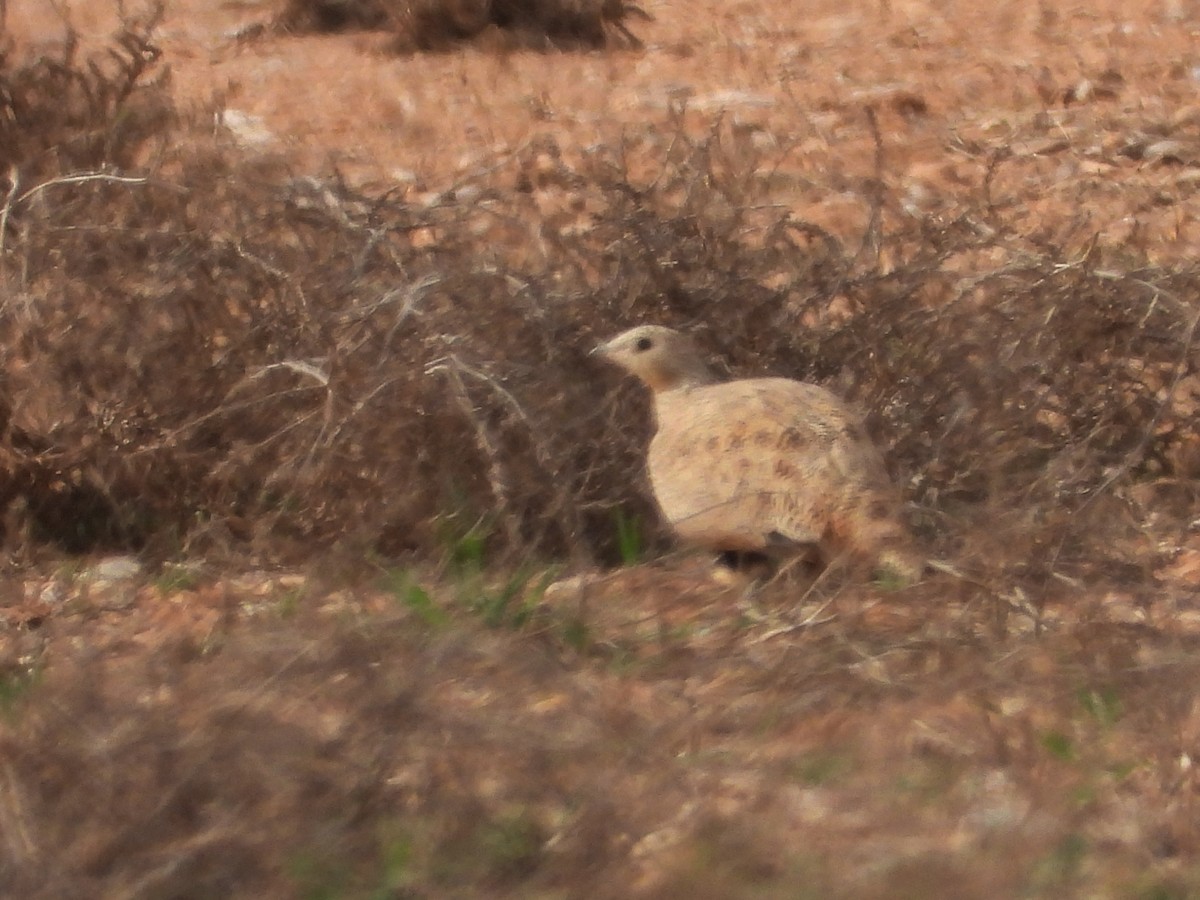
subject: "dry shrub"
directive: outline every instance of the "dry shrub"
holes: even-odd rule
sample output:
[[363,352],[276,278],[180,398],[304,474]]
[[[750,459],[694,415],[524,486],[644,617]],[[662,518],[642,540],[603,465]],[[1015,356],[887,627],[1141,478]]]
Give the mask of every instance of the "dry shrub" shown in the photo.
[[[9,479],[9,519],[76,549],[102,540],[166,553],[246,550],[284,558],[336,543],[383,552],[437,554],[468,534],[498,549],[591,561],[615,558],[617,510],[654,522],[639,468],[648,426],[643,395],[586,355],[596,341],[627,325],[651,320],[691,329],[738,374],[774,373],[831,382],[872,411],[875,429],[914,500],[922,536],[941,554],[973,553],[984,572],[1019,562],[1036,581],[1066,563],[1142,561],[1124,542],[1139,522],[1124,490],[1138,479],[1195,475],[1182,462],[1197,394],[1193,339],[1195,272],[1072,257],[1009,232],[1002,211],[985,205],[955,221],[926,220],[902,229],[880,190],[863,190],[876,215],[862,248],[844,248],[834,237],[770,204],[769,162],[734,128],[695,135],[682,122],[569,162],[548,142],[435,197],[363,193],[336,179],[302,179],[161,117],[175,150],[128,179],[126,159],[148,139],[140,132],[103,140],[105,175],[78,178],[74,156],[40,154],[59,163],[9,195],[3,262],[8,301],[0,318],[13,411],[5,447],[14,469],[39,476]],[[90,77],[140,85],[142,54],[132,54],[114,76],[80,63]],[[623,162],[635,148],[661,159],[660,171],[635,177]],[[91,131],[115,135],[122,107],[110,103],[112,124]],[[9,67],[4,83],[25,84],[26,69]]]
[[162,15],[162,4],[155,4],[140,16],[129,18],[102,55],[81,59],[77,35],[69,29],[57,53],[40,57],[23,65],[14,61],[11,47],[0,49],[0,168],[8,173],[15,169],[16,183],[9,184],[12,195],[51,175],[106,166],[128,168],[140,160],[151,138],[166,139],[170,105],[162,89],[166,70],[153,80],[146,77],[157,68],[161,54],[152,37]]
[[[953,221],[927,220],[866,236],[862,247],[845,249],[820,228],[769,208],[769,164],[732,134],[715,131],[703,140],[682,141],[648,190],[604,159],[580,179],[606,195],[608,205],[567,256],[594,260],[592,308],[616,312],[622,324],[653,320],[696,330],[737,375],[771,372],[830,383],[866,408],[898,476],[910,489],[920,530],[936,550],[995,572],[1015,563],[1041,584],[1054,570],[1079,573],[1091,566],[1147,562],[1135,538],[1142,518],[1129,488],[1139,482],[1164,478],[1191,484],[1196,474],[1188,418],[1196,404],[1195,296],[1200,272],[1103,259],[1096,253],[1073,259],[1063,247],[1036,246],[1008,228],[1000,212],[983,206]],[[863,204],[879,204],[874,221],[907,221],[867,190]]]
[[288,0],[275,19],[276,28],[299,33],[320,32],[337,32],[353,28],[374,29],[385,27],[393,21],[398,5],[394,0]]
[[651,19],[640,7],[622,0],[415,0],[407,3],[397,36],[396,48],[422,50],[443,49],[490,34],[498,34],[502,44],[538,49],[598,48],[613,45],[640,48],[641,42],[625,24],[630,18]]
[[640,7],[622,0],[289,0],[276,18],[276,27],[299,32],[331,32],[350,28],[389,29],[395,32],[394,48],[404,52],[448,49],[468,41],[490,38],[494,45],[538,49],[598,48],[613,45],[639,48],[641,44],[625,23],[631,18],[651,19]]
[[[151,37],[162,15],[161,4],[153,4],[140,15],[128,19],[105,54],[81,59],[77,35],[68,29],[57,52],[20,65],[13,60],[11,47],[0,50],[0,167],[7,173],[6,196],[0,215],[0,246],[6,291],[4,317],[19,316],[22,304],[30,301],[9,277],[19,258],[6,250],[23,242],[41,211],[70,199],[80,184],[121,180],[115,173],[159,155],[169,137],[173,112],[165,91],[166,71],[149,78],[158,66],[160,52]],[[14,398],[9,382],[0,383],[0,432],[3,436],[0,464],[0,503],[7,509],[14,502],[23,508],[23,524],[35,538],[53,540],[72,550],[82,550],[115,536],[121,514],[96,485],[84,477],[68,450],[45,437],[44,412],[36,411],[29,430],[13,418],[13,407],[36,408],[40,401],[36,393]],[[8,346],[9,372],[20,368],[31,359],[14,344]]]

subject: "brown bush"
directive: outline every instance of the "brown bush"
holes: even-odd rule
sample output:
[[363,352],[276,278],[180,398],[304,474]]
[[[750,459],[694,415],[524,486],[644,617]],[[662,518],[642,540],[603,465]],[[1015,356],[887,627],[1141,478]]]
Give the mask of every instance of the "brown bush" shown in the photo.
[[288,0],[276,17],[276,25],[284,30],[302,33],[311,32],[335,32],[353,28],[373,29],[385,27],[392,21],[399,7],[395,0]]
[[171,104],[162,88],[165,72],[153,79],[147,77],[158,68],[161,54],[152,37],[162,15],[161,3],[137,17],[127,18],[125,27],[115,35],[106,53],[82,59],[77,35],[68,29],[57,54],[41,56],[22,65],[14,60],[12,48],[0,48],[0,71],[4,80],[0,88],[0,165],[7,173],[15,169],[17,182],[9,184],[10,200],[7,210],[12,211],[12,195],[28,190],[50,175],[108,166],[128,168],[144,160],[147,142],[163,143],[170,132]]
[[631,18],[650,19],[640,7],[620,0],[289,0],[276,18],[276,26],[290,31],[309,32],[341,31],[348,28],[387,29],[395,31],[395,49],[402,51],[446,49],[461,43],[495,35],[502,46],[542,49],[597,48],[612,45],[635,47],[642,45],[625,23]]
[[[582,559],[612,558],[619,508],[653,521],[641,479],[644,397],[586,355],[596,340],[630,323],[653,321],[690,328],[737,373],[770,372],[834,383],[869,409],[900,478],[910,487],[922,533],[943,554],[984,540],[991,569],[1019,560],[1082,559],[1099,546],[1113,559],[1114,528],[1137,521],[1122,489],[1138,478],[1195,475],[1181,467],[1194,388],[1194,271],[1143,266],[1116,270],[1095,255],[1076,260],[1010,232],[1001,209],[983,206],[960,219],[891,230],[887,196],[863,195],[879,212],[862,249],[848,250],[827,233],[759,201],[769,194],[759,154],[732,132],[656,134],[665,162],[652,181],[629,173],[615,151],[600,149],[569,165],[553,145],[537,145],[498,171],[465,176],[458,190],[430,197],[362,193],[337,179],[299,179],[160,115],[155,130],[122,130],[128,102],[166,109],[163,91],[147,79],[148,31],[128,27],[112,71],[64,57],[4,69],[5,96],[20,97],[25,130],[5,143],[22,173],[5,206],[3,334],[10,401],[10,518],[75,549],[98,541],[151,548],[157,553],[246,548],[284,556],[337,542],[384,552],[439,553],[469,532],[497,548]],[[35,117],[36,103],[83,111],[91,155],[77,156],[69,119]],[[37,92],[30,72],[62,70],[60,96]],[[169,136],[174,150],[146,157],[148,141]]]

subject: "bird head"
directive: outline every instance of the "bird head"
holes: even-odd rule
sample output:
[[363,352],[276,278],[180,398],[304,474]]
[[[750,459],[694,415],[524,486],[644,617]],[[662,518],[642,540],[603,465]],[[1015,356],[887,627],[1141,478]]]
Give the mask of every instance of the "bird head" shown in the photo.
[[644,325],[626,331],[595,348],[594,353],[622,367],[637,377],[656,392],[713,383],[716,379],[694,342],[685,334],[662,326]]

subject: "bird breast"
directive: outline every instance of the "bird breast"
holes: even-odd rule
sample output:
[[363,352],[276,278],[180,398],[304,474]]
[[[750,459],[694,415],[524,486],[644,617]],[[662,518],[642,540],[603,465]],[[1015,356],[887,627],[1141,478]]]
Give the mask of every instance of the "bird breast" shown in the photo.
[[648,450],[649,477],[662,513],[683,540],[723,549],[761,550],[780,538],[803,543],[820,542],[845,499],[888,484],[881,456],[865,435],[860,415],[835,395],[818,386],[781,378],[760,378],[680,389],[656,394],[657,431]]

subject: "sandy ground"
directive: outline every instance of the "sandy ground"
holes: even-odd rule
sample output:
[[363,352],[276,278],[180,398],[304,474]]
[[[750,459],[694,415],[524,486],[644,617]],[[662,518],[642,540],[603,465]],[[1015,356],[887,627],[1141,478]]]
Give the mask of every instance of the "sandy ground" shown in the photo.
[[[286,154],[302,172],[334,166],[357,181],[419,190],[443,188],[469,172],[497,165],[531,142],[552,142],[567,156],[653,130],[669,131],[672,111],[682,108],[698,130],[722,117],[780,173],[773,202],[790,204],[801,217],[848,235],[861,226],[864,214],[858,183],[877,174],[875,146],[866,110],[876,110],[883,152],[879,173],[900,199],[900,210],[953,212],[978,201],[985,172],[998,159],[992,195],[1027,207],[1031,228],[1098,231],[1104,244],[1145,239],[1164,255],[1185,255],[1196,231],[1200,123],[1196,16],[1187,2],[1060,4],[1035,3],[885,2],[849,7],[835,2],[675,3],[652,0],[644,5],[655,21],[633,23],[646,49],[599,53],[509,53],[467,48],[460,52],[400,58],[387,54],[380,35],[276,36],[239,42],[239,29],[271,18],[272,3],[170,2],[161,38],[183,106],[202,111],[223,103],[241,140],[264,151]],[[9,9],[9,30],[24,44],[53,40],[62,19],[49,4],[25,3]],[[84,35],[103,36],[113,24],[110,3],[69,0],[58,5]],[[846,196],[810,189],[812,174],[843,174]],[[654,152],[633,159],[652,169]]]

